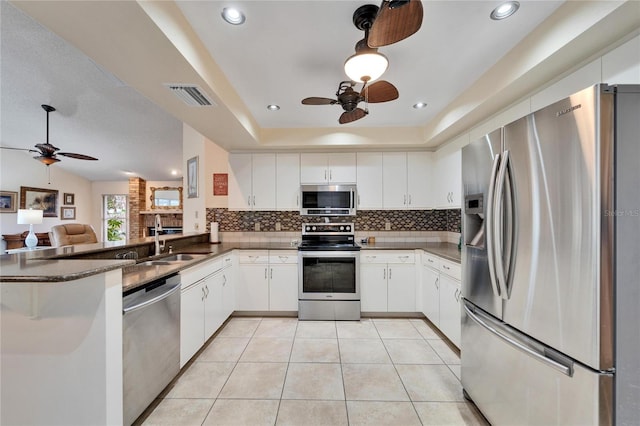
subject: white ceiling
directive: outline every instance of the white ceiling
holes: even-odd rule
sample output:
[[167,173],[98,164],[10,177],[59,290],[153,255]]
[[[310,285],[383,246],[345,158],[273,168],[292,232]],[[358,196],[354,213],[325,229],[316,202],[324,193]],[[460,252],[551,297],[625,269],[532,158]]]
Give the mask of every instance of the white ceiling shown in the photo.
[[[390,67],[382,78],[395,84],[401,97],[393,102],[369,105],[370,115],[354,123],[341,126],[336,122],[341,112],[339,106],[303,106],[299,101],[308,96],[334,97],[339,82],[345,79],[343,64],[363,35],[352,23],[353,10],[367,2],[346,0],[268,1],[164,1],[155,2],[61,1],[14,1],[15,7],[2,1],[2,114],[1,145],[26,148],[43,141],[45,133],[45,115],[39,105],[47,102],[60,110],[51,115],[51,142],[63,150],[100,157],[97,163],[65,158],[55,165],[93,180],[121,180],[126,169],[149,180],[171,180],[170,169],[181,169],[182,121],[229,151],[284,149],[349,149],[408,148],[431,149],[505,107],[629,33],[633,23],[619,1],[522,1],[518,13],[506,21],[494,22],[487,16],[500,1],[423,1],[425,15],[421,31],[407,39],[379,50],[389,58]],[[183,105],[162,83],[196,83],[216,101],[217,107],[196,108]],[[248,17],[243,26],[230,26],[219,17],[223,6],[238,5]],[[416,101],[427,101],[428,107],[418,111],[411,107]],[[269,103],[279,104],[281,110],[273,113],[265,108]]]

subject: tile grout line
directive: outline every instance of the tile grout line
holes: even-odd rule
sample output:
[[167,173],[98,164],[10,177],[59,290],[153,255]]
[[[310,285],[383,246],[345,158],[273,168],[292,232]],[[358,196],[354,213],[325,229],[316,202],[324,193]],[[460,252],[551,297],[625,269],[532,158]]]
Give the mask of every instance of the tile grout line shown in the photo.
[[274,426],[277,424],[278,418],[280,414],[280,409],[284,392],[285,387],[287,380],[288,371],[291,363],[291,359],[293,350],[293,347],[295,343],[297,331],[299,323],[299,319],[296,323],[295,329],[293,334],[293,338],[289,354],[289,358],[287,362],[287,365],[283,382],[280,397],[278,401],[278,406],[276,412],[276,416],[274,420]]
[[339,363],[344,397],[344,406],[346,415],[347,425],[348,426],[350,425],[348,405],[347,402],[347,395],[344,377],[344,372],[341,352],[340,349],[340,340],[338,332],[337,321],[334,321],[334,326],[336,334],[336,338],[338,350]]

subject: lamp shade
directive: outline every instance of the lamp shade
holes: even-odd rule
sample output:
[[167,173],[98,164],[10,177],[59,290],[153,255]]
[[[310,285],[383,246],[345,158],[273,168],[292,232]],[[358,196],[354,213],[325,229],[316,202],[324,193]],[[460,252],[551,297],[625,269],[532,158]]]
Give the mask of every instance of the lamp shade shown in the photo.
[[43,210],[23,209],[19,209],[17,216],[17,224],[41,224],[43,221]]
[[368,51],[361,53],[357,53],[348,58],[345,62],[344,67],[346,75],[353,81],[360,82],[370,82],[379,78],[386,70],[388,66],[388,59],[381,53]]

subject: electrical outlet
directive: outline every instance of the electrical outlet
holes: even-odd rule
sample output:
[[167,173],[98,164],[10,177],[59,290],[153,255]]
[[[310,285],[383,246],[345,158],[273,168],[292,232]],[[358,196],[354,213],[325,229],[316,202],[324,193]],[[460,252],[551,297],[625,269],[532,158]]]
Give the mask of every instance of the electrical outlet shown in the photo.
[[390,229],[391,231],[391,224],[390,222],[386,222],[385,225],[385,230],[389,231]]
[[258,222],[257,221],[254,225],[254,230],[255,232],[259,232],[260,230],[260,223]]
[[275,227],[275,231],[281,231],[281,224],[280,222],[276,222]]

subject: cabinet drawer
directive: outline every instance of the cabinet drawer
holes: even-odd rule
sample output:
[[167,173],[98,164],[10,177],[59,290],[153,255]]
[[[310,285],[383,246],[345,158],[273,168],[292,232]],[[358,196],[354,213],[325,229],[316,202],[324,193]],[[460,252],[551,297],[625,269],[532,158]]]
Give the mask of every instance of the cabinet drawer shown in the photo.
[[459,281],[461,280],[461,265],[456,263],[451,262],[446,260],[441,260],[441,266],[440,271],[445,274]]
[[240,251],[238,254],[238,259],[239,263],[244,264],[268,264],[269,260],[269,254],[267,250],[257,250],[253,251]]
[[181,288],[184,289],[209,275],[223,268],[223,261],[221,258],[217,258],[210,261],[205,262],[193,267],[188,268],[184,270],[180,271],[181,281]]
[[359,260],[363,263],[368,263],[373,264],[377,263],[406,264],[415,264],[415,253],[412,251],[382,251],[366,250],[361,252]]
[[426,252],[422,252],[422,264],[425,266],[430,267],[434,269],[439,270],[441,269],[441,259],[436,256],[430,254]]
[[298,252],[295,250],[273,250],[269,252],[269,261],[271,265],[284,264],[298,264]]

